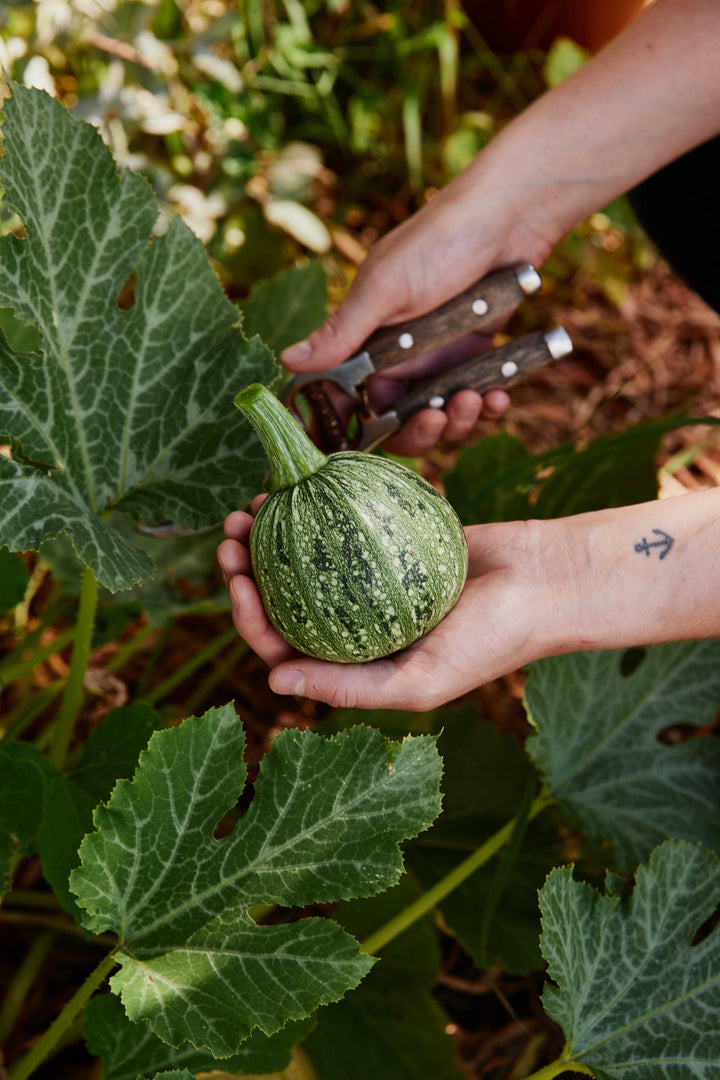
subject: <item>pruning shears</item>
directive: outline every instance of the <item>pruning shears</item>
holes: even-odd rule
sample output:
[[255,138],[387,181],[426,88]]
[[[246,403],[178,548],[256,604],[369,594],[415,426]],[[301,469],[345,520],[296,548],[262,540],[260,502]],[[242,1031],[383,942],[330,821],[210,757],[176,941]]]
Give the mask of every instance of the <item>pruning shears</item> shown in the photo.
[[528,296],[540,289],[541,279],[534,266],[526,265],[492,272],[466,290],[425,315],[405,323],[380,328],[367,339],[358,353],[332,369],[296,375],[288,382],[281,397],[303,428],[308,428],[321,449],[328,452],[350,449],[369,451],[399,429],[412,415],[424,408],[443,408],[449,397],[463,388],[481,392],[510,386],[551,361],[572,353],[572,342],[563,327],[528,334],[495,348],[490,348],[434,376],[412,381],[412,386],[385,411],[376,410],[369,397],[368,380],[373,375],[452,343],[473,332],[501,322]]
[[[324,452],[352,449],[369,451],[398,430],[412,415],[424,408],[442,408],[455,392],[467,388],[483,393],[491,389],[508,387],[550,362],[572,353],[572,340],[562,327],[527,334],[498,347],[487,349],[435,375],[414,381],[386,411],[375,408],[370,400],[368,382],[371,376],[459,340],[475,331],[496,326],[526,298],[539,290],[542,281],[534,266],[526,265],[492,272],[472,286],[424,316],[405,323],[381,328],[369,337],[357,354],[332,369],[293,376],[286,385],[281,397],[303,428],[311,429],[313,439]],[[153,526],[138,525],[138,532],[158,538],[192,535],[207,529],[187,530],[167,520]]]

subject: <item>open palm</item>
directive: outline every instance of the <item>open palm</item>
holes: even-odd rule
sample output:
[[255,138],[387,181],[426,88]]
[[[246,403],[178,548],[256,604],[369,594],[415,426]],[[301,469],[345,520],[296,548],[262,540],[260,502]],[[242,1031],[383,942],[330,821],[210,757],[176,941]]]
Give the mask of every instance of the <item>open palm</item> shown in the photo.
[[383,659],[361,664],[330,663],[302,656],[279,636],[267,617],[252,575],[247,544],[252,523],[251,515],[235,511],[225,521],[226,538],[217,553],[231,596],[233,621],[239,633],[271,668],[270,685],[276,693],[295,693],[339,707],[390,708],[426,711],[536,658],[535,644],[543,606],[536,583],[537,555],[533,524],[523,522],[469,527],[466,531],[469,550],[469,570],[465,587],[454,609],[425,637],[408,648]]

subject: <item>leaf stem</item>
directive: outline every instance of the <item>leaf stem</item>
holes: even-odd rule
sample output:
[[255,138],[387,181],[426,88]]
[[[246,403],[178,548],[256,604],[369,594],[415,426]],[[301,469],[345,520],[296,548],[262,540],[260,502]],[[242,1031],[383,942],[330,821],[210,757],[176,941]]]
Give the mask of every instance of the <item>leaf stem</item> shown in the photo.
[[55,727],[52,744],[49,754],[50,761],[59,770],[63,769],[68,753],[76,720],[82,701],[84,680],[90,654],[95,623],[98,589],[97,579],[89,567],[85,566],[83,570],[79,609],[77,618],[75,639],[69,673]]
[[92,972],[67,1003],[51,1025],[29,1051],[8,1073],[8,1080],[26,1080],[50,1054],[55,1045],[73,1023],[90,998],[102,983],[115,965],[116,961],[115,956],[116,949],[113,949]]
[[196,690],[187,699],[185,703],[185,710],[187,714],[194,715],[205,705],[214,689],[240,662],[250,649],[242,639],[238,639],[236,643],[222,659],[218,661],[205,679],[201,681]]
[[531,1074],[526,1080],[550,1080],[565,1073],[581,1073],[585,1075],[594,1076],[593,1072],[589,1067],[576,1063],[566,1061],[562,1057],[556,1061]]
[[[408,928],[416,921],[426,915],[476,871],[493,857],[512,837],[516,822],[514,817],[470,855],[420,897],[362,942],[361,948],[363,952],[373,955]],[[544,792],[535,798],[527,815],[528,822],[535,818],[541,811],[553,801],[551,796]]]
[[135,654],[141,650],[156,632],[156,628],[151,624],[147,624],[139,629],[123,646],[119,648],[116,654],[109,659],[107,666],[108,670],[112,672],[116,672],[121,670]]
[[60,696],[65,685],[65,680],[59,680],[28,696],[10,711],[6,715],[0,724],[0,742],[18,737],[47,709],[52,705],[56,698]]

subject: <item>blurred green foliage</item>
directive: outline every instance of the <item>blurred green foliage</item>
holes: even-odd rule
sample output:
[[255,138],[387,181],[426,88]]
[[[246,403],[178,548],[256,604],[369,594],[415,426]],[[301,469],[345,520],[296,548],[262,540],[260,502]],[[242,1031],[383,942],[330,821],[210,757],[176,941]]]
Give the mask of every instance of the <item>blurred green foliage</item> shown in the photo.
[[[49,90],[76,114],[99,126],[117,161],[147,175],[168,217],[179,212],[206,244],[229,295],[242,300],[255,283],[312,255],[330,258],[331,287],[341,293],[367,248],[467,165],[504,123],[584,60],[584,52],[569,41],[559,41],[546,56],[535,49],[498,57],[456,0],[432,0],[423,6],[400,0],[381,5],[335,0],[39,0],[0,7],[0,65],[6,77]],[[597,266],[612,279],[627,253],[620,278],[635,267],[636,255],[632,221],[605,218],[575,233],[552,268],[562,277],[573,264],[611,249],[611,266]],[[630,239],[632,251],[618,253],[618,235]],[[0,215],[0,229],[18,228]]]

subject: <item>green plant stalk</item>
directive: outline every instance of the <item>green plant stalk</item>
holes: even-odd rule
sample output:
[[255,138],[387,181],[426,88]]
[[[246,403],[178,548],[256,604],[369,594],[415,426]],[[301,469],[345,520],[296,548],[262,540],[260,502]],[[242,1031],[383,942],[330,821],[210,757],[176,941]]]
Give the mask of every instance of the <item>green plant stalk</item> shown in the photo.
[[514,820],[514,827],[501,855],[487,892],[481,918],[480,933],[480,949],[479,954],[482,968],[486,970],[490,967],[488,961],[488,941],[491,927],[505,886],[519,855],[528,822],[528,816],[533,806],[538,788],[538,780],[534,771],[524,790],[519,808]]
[[[374,955],[417,921],[426,915],[482,866],[490,860],[512,837],[516,822],[513,818],[443,878],[421,896],[418,900],[411,904],[381,927],[361,943],[361,951]],[[528,823],[553,801],[551,796],[542,792],[534,801],[527,816]]]
[[150,691],[144,694],[142,700],[149,704],[153,705],[170,693],[196,670],[210,660],[228,644],[237,639],[237,633],[234,627],[218,637],[207,646],[174,671]]
[[5,1044],[23,1007],[24,1003],[41,967],[54,940],[54,934],[46,932],[34,940],[23,961],[10,982],[0,1010],[0,1044]]
[[162,628],[145,662],[136,687],[134,697],[138,700],[146,700],[146,690],[152,679],[153,675],[163,651],[169,640],[172,632],[172,625]]
[[270,492],[274,492],[296,484],[312,475],[327,463],[326,457],[300,428],[290,413],[266,387],[260,384],[253,384],[239,392],[234,399],[234,403],[251,423],[262,444],[271,466]]
[[92,570],[86,565],[83,570],[79,609],[77,618],[75,640],[69,673],[60,709],[54,727],[53,738],[49,756],[50,761],[58,770],[62,770],[65,764],[75,724],[82,702],[84,681],[91,650],[97,604],[98,586],[97,580]]
[[552,1080],[556,1077],[568,1073],[581,1073],[585,1075],[594,1076],[592,1070],[586,1066],[576,1063],[568,1062],[563,1055],[557,1061],[550,1064],[531,1074],[526,1080]]
[[58,1041],[63,1037],[87,1002],[109,974],[116,962],[115,955],[118,945],[98,965],[67,1003],[55,1020],[31,1049],[8,1073],[8,1080],[26,1080],[50,1054]]

